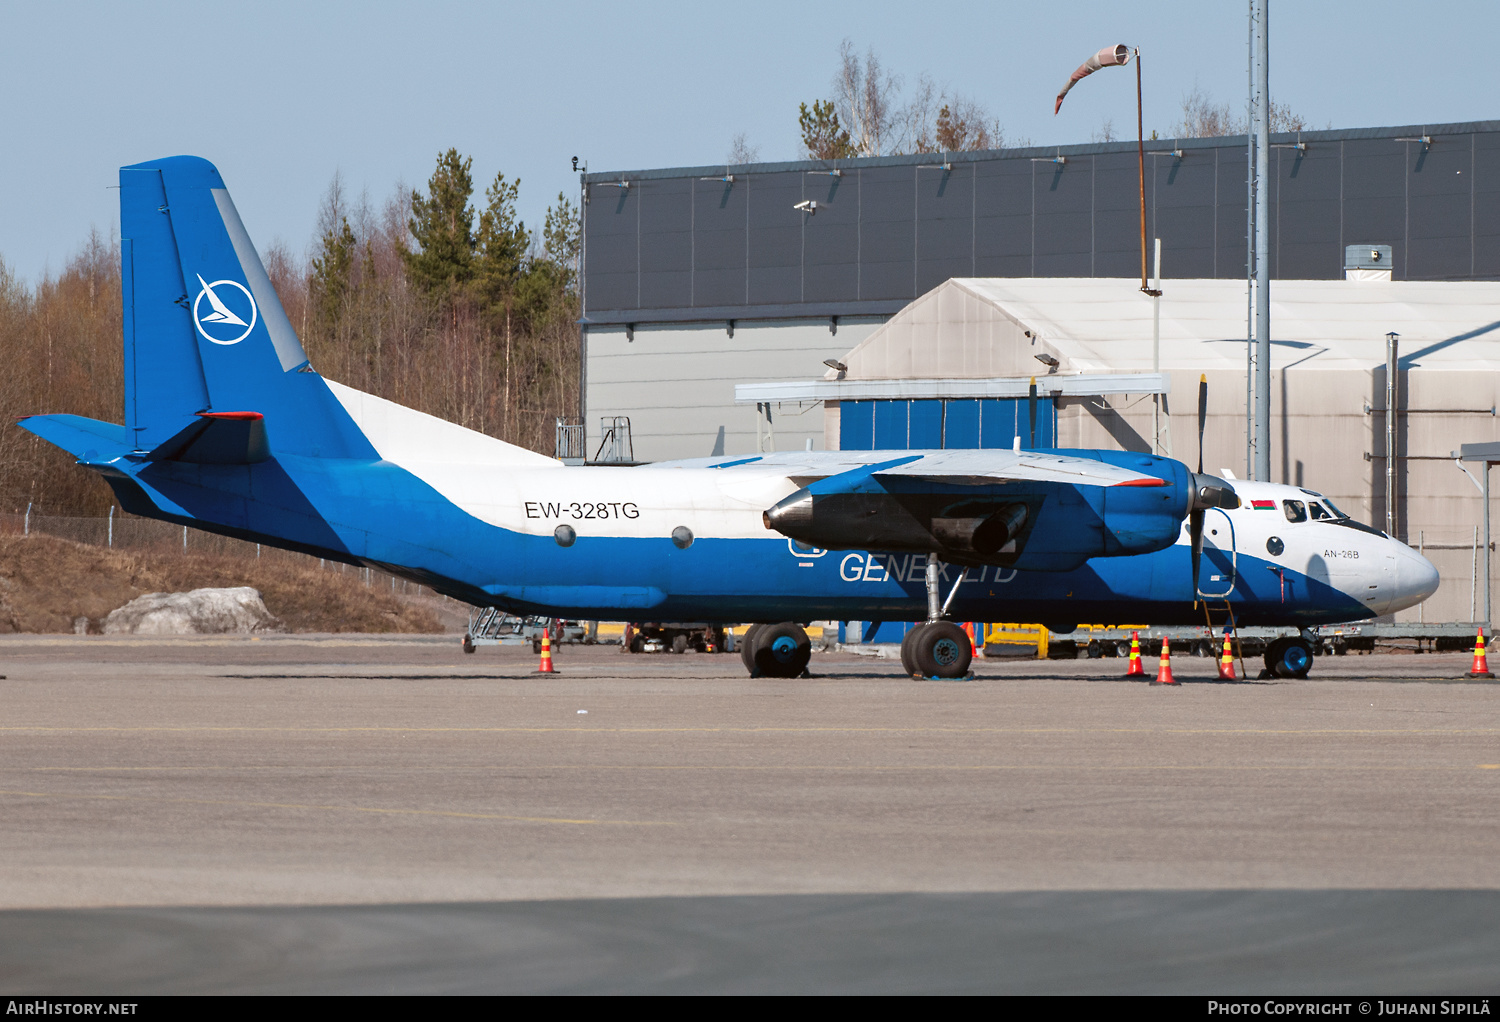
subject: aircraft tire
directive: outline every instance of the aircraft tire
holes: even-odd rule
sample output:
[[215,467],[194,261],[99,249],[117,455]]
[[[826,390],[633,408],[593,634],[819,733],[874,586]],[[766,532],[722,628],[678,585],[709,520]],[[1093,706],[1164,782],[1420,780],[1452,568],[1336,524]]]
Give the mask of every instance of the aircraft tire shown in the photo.
[[924,622],[913,626],[903,638],[900,648],[901,663],[906,676],[911,677],[921,676],[915,657],[916,644],[921,641],[920,635],[929,625]]
[[765,625],[757,635],[753,657],[756,670],[762,676],[784,678],[797,678],[805,671],[811,655],[811,643],[805,631],[794,622],[783,622],[777,624]]
[[1313,652],[1310,644],[1303,638],[1283,637],[1272,642],[1265,652],[1264,659],[1268,671],[1274,676],[1280,678],[1306,678],[1313,662]]
[[685,653],[688,647],[688,640],[686,635],[679,633],[673,636],[671,644],[671,650],[673,654],[681,655]]
[[477,651],[471,634],[465,633],[462,642],[462,649],[465,654],[472,654]]
[[968,675],[972,660],[972,648],[968,635],[957,625],[947,620],[927,624],[920,630],[918,639],[913,645],[913,657],[918,672],[922,677],[959,678]]
[[760,632],[765,626],[759,623],[749,625],[743,636],[739,637],[737,645],[742,662],[747,672],[753,676],[757,674],[755,659],[756,641]]

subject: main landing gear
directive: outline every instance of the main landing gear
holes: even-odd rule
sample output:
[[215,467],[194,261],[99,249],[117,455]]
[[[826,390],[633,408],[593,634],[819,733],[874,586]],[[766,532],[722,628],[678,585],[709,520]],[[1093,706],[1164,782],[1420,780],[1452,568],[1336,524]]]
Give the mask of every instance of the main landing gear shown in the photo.
[[956,624],[946,619],[947,612],[967,572],[967,568],[960,574],[946,600],[940,604],[939,583],[941,564],[935,555],[928,558],[926,577],[928,604],[928,620],[909,630],[901,645],[901,660],[903,668],[909,676],[929,678],[959,678],[967,675],[972,662],[973,648],[969,636]]
[[795,678],[804,675],[811,656],[811,642],[803,628],[794,622],[751,625],[738,645],[742,661],[752,676],[764,676],[780,678]]

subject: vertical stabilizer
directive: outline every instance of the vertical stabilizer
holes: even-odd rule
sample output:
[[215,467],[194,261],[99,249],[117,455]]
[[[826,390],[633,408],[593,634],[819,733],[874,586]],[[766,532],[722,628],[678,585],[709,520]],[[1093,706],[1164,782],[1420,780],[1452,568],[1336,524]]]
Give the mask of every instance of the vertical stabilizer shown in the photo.
[[127,167],[120,170],[125,419],[134,448],[147,451],[178,432],[185,420],[210,404],[188,304],[187,288],[183,281],[160,171],[153,167]]
[[329,457],[375,458],[373,449],[309,363],[218,171],[206,160],[181,155],[121,169],[122,223],[127,280],[126,301],[127,424],[135,431],[137,448],[150,449],[176,435],[191,417],[200,412],[260,412],[271,452]]

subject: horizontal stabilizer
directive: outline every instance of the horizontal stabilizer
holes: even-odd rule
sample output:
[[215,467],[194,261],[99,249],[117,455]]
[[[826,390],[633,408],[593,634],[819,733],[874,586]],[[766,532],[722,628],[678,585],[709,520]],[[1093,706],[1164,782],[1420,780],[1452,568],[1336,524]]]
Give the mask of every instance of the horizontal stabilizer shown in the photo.
[[70,414],[31,415],[17,421],[20,427],[66,451],[85,464],[107,462],[129,452],[132,447],[129,430],[123,426]]
[[270,455],[263,414],[251,411],[230,411],[226,412],[199,412],[196,420],[151,451],[147,458],[153,461],[174,461],[199,464],[251,464],[266,461]]

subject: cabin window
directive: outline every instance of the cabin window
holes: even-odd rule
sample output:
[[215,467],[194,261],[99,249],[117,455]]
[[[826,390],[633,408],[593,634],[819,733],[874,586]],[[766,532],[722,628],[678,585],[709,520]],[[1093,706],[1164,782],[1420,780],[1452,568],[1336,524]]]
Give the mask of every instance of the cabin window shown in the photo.
[[1308,505],[1310,517],[1312,521],[1331,520],[1335,517],[1323,508],[1318,502],[1309,501]]
[[1307,520],[1307,512],[1305,507],[1301,501],[1291,500],[1283,500],[1283,507],[1286,519],[1292,523],[1303,522]]

